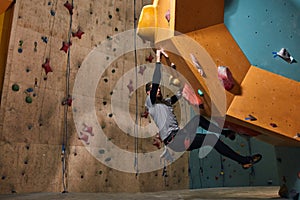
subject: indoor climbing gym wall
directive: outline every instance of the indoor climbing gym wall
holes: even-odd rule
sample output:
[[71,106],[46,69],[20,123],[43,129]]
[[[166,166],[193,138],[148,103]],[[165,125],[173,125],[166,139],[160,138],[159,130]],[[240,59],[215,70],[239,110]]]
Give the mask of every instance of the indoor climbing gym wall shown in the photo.
[[[222,112],[227,116],[223,125],[239,134],[234,143],[235,149],[240,152],[260,152],[264,155],[262,161],[249,170],[237,170],[225,159],[218,156],[209,158],[199,159],[199,153],[192,152],[190,161],[191,187],[222,186],[239,184],[244,185],[268,185],[277,184],[281,186],[279,193],[281,197],[298,197],[300,192],[299,184],[299,159],[295,156],[295,152],[299,153],[300,139],[298,120],[300,116],[297,110],[299,103],[299,62],[297,58],[300,57],[297,44],[299,43],[299,1],[276,0],[270,1],[235,1],[231,0],[219,1],[167,1],[155,0],[151,6],[142,8],[138,34],[142,37],[177,53],[178,57],[171,57],[177,63],[176,70],[185,76],[192,84],[194,91],[198,93],[204,103],[202,114],[214,120],[220,124],[219,118],[213,118]],[[217,89],[219,80],[225,92],[226,98],[222,106],[222,92],[215,94],[211,88]],[[205,20],[195,17],[195,13],[202,15]],[[155,23],[147,19],[150,15],[154,18]],[[216,75],[220,79],[214,83],[213,79]],[[215,106],[217,111],[216,115],[212,112]],[[193,165],[198,162],[201,169]],[[292,164],[284,165],[285,160],[288,164],[292,159]],[[265,170],[274,168],[277,173],[277,177],[273,170]],[[194,173],[200,178],[194,178]],[[184,16],[179,17],[182,12]],[[220,165],[215,163],[221,161]],[[244,176],[249,178],[239,178]]]
[[[6,47],[7,55],[6,66],[1,53],[1,67],[3,77],[3,89],[1,101],[0,136],[0,175],[0,193],[48,192],[141,192],[188,188],[188,154],[183,155],[170,166],[157,153],[153,155],[147,152],[155,151],[156,147],[152,145],[152,137],[156,134],[155,130],[146,132],[144,137],[137,139],[138,130],[130,121],[146,127],[153,124],[145,111],[144,103],[145,99],[144,87],[138,85],[137,80],[142,82],[151,77],[154,69],[154,54],[147,42],[135,37],[133,29],[143,6],[152,2],[148,0],[138,1],[127,0],[75,1],[55,0],[19,0],[12,3],[13,12],[11,23],[11,34],[7,34],[6,25],[1,25],[1,52],[5,46],[3,42],[9,42]],[[79,106],[91,103],[89,98],[82,100],[80,91],[88,92],[92,87],[94,91],[93,106],[95,119],[85,115],[90,111],[88,106],[83,108]],[[141,171],[145,160],[149,163],[150,170]],[[124,127],[120,128],[116,122],[119,118]],[[137,40],[140,49],[136,49],[134,45]],[[104,147],[112,142],[114,147]],[[129,170],[122,169],[123,166],[129,166]],[[112,153],[121,148],[121,153]],[[176,112],[182,110],[179,105]],[[157,163],[161,168],[154,168]],[[118,163],[117,157],[122,158]],[[4,22],[0,16],[0,23]],[[100,132],[105,136],[104,140]]]

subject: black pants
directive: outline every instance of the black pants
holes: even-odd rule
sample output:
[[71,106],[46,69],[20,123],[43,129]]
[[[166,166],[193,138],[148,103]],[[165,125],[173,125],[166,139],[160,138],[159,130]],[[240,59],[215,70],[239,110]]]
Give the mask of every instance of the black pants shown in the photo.
[[190,151],[195,149],[199,149],[200,147],[208,145],[213,147],[216,151],[222,155],[227,157],[241,164],[249,163],[251,157],[247,156],[242,156],[233,150],[227,145],[220,140],[219,137],[214,134],[196,134],[196,130],[199,125],[206,130],[213,132],[220,133],[223,131],[219,127],[211,123],[205,118],[201,116],[195,116],[191,121],[187,123],[185,127],[179,130],[173,140],[168,146],[173,150],[177,152]]

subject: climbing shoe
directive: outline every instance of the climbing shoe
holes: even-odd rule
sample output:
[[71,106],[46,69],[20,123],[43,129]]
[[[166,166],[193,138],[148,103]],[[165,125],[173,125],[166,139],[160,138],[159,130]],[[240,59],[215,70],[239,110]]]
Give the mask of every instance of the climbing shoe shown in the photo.
[[256,154],[252,156],[251,155],[250,162],[242,165],[243,169],[247,169],[251,167],[256,163],[260,161],[262,159],[262,155],[260,154]]

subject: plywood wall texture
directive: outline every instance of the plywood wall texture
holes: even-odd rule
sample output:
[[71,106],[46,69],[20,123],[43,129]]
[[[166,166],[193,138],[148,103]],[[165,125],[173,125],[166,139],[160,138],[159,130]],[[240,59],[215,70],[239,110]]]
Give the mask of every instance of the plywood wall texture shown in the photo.
[[[79,138],[79,134],[75,126],[73,115],[77,108],[70,106],[72,101],[65,101],[70,96],[69,100],[77,101],[71,98],[76,75],[81,68],[86,56],[97,46],[110,39],[114,35],[134,28],[134,8],[138,16],[143,5],[152,3],[148,1],[136,1],[136,6],[132,0],[103,0],[99,1],[91,0],[84,1],[44,0],[18,0],[14,5],[14,13],[7,60],[1,104],[0,121],[0,193],[55,192],[67,191],[72,192],[128,192],[151,191],[188,188],[187,155],[184,155],[173,164],[167,167],[169,177],[163,177],[161,169],[144,174],[126,173],[107,167],[90,154],[84,140]],[[109,138],[124,149],[134,152],[137,147],[140,152],[153,149],[151,138],[141,139],[138,146],[134,146],[136,140],[118,128],[114,122],[115,117],[111,107],[111,100],[116,82],[127,72],[135,66],[135,55],[132,51],[128,54],[114,62],[99,79],[96,95],[97,118],[102,127]],[[138,117],[144,108],[144,90],[140,87],[135,95],[125,97],[130,99],[130,112],[133,119],[139,109]],[[145,62],[145,58],[151,54],[151,49],[137,52],[137,64],[140,65]],[[115,51],[118,46],[112,47],[107,46],[107,53]],[[147,119],[139,118],[139,123],[144,124],[149,123]],[[124,93],[128,93],[127,82],[124,82]],[[81,31],[85,33],[76,35],[71,34]]]

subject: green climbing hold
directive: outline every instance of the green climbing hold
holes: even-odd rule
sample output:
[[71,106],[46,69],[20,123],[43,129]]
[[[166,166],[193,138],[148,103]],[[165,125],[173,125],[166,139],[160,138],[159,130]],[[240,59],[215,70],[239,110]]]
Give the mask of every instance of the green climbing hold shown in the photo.
[[12,90],[15,91],[19,91],[19,85],[17,84],[13,84],[12,86]]
[[27,104],[28,102],[29,104],[32,103],[32,98],[30,96],[26,96],[25,100]]

